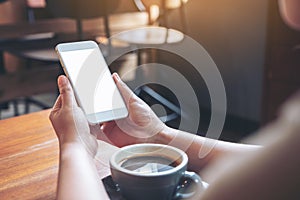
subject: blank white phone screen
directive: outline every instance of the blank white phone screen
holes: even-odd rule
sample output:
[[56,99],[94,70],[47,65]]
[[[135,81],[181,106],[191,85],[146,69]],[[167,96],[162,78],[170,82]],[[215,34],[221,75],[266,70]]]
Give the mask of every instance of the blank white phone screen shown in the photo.
[[103,112],[115,109],[124,108],[125,105],[121,96],[111,76],[110,72],[104,59],[99,49],[95,48],[93,49],[85,49],[81,50],[65,51],[61,52],[61,56],[63,60],[65,66],[70,79],[71,79],[72,83],[83,109],[87,115],[95,113]]

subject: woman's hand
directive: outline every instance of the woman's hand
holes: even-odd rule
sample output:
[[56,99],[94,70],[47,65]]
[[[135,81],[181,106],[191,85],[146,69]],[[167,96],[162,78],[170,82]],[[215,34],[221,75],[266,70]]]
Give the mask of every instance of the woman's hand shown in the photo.
[[97,135],[98,139],[104,140],[109,142],[115,145],[120,147],[125,145],[146,142],[155,142],[155,136],[167,126],[162,122],[159,119],[147,104],[135,95],[121,79],[116,73],[112,75],[119,90],[122,95],[128,109],[129,114],[126,118],[119,120],[109,122],[105,123],[100,126],[95,126],[91,127],[92,132]]
[[59,140],[61,150],[67,147],[72,147],[79,148],[83,147],[93,158],[97,151],[98,144],[95,137],[90,134],[90,130],[86,119],[82,110],[78,106],[76,101],[74,95],[72,88],[68,80],[65,76],[60,76],[58,79],[58,85],[60,94],[54,105],[49,117]]

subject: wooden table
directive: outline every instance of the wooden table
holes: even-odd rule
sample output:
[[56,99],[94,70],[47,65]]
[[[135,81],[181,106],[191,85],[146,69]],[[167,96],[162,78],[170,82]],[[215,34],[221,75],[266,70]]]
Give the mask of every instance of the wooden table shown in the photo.
[[[33,199],[41,199],[45,200],[50,199],[55,199],[58,171],[59,154],[58,141],[54,131],[48,118],[50,110],[47,110],[0,121],[0,199],[7,200],[13,200],[20,199],[24,200]],[[99,142],[99,149],[96,158],[98,160],[97,165],[98,171],[101,178],[107,177],[110,173],[108,161],[110,156],[117,149],[104,142]]]

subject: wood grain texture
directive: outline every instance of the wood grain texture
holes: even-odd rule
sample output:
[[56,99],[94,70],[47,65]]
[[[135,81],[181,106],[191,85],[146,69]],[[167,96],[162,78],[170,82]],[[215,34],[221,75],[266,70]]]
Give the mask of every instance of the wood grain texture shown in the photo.
[[55,194],[58,170],[58,162],[59,156],[58,141],[48,119],[49,110],[10,119],[0,121],[0,199],[55,199]]
[[[41,199],[46,200],[51,199],[55,199],[57,180],[58,175],[59,153],[58,141],[54,131],[48,118],[50,110],[43,111],[34,113],[0,121],[0,199],[7,200],[32,200]],[[97,167],[100,178],[104,178],[110,174],[109,163],[109,159],[113,153],[118,149],[104,142],[99,142],[98,154],[96,155]]]

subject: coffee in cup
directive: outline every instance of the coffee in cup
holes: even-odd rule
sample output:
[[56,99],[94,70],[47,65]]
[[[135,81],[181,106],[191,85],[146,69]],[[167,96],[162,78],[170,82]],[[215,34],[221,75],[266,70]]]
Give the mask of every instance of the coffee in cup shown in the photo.
[[[177,198],[187,198],[199,193],[203,188],[201,178],[195,173],[186,171],[188,160],[187,154],[181,150],[167,145],[153,144],[138,144],[134,145],[130,145],[122,148],[113,155],[110,160],[110,166],[113,180],[118,186],[122,195],[129,200],[153,200],[157,199],[162,200],[169,200]],[[191,182],[193,183],[188,186],[185,184]],[[182,188],[184,188],[184,192],[182,192]]]

